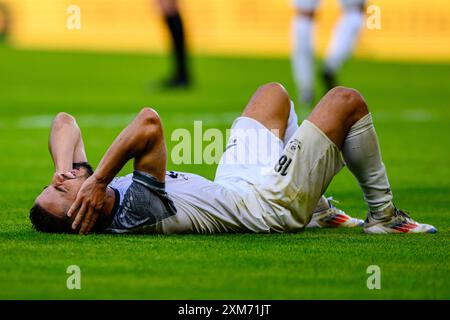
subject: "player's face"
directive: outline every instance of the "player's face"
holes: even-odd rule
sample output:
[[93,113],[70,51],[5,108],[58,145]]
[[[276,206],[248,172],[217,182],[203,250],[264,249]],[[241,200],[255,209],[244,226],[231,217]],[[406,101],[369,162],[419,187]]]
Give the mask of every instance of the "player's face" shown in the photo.
[[75,200],[78,192],[81,186],[88,176],[87,172],[85,168],[81,168],[79,169],[75,169],[71,171],[75,178],[53,179],[50,185],[48,185],[36,199],[40,206],[49,212],[57,216],[61,217],[65,215]]

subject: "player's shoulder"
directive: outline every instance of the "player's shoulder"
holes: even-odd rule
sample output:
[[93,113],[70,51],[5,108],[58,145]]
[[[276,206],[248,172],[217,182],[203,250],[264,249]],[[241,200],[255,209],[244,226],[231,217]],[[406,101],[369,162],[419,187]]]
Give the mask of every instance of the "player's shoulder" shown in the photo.
[[114,188],[118,188],[123,185],[126,184],[130,184],[132,181],[132,174],[128,174],[124,176],[117,176],[110,182],[109,186]]

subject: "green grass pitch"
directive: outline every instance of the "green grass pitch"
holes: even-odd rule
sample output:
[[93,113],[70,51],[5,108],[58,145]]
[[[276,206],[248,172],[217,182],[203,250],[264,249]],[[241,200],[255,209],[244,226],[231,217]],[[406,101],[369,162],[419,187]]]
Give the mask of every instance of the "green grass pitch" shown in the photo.
[[[28,219],[28,212],[36,195],[49,181],[53,169],[47,150],[48,127],[52,116],[63,110],[78,116],[91,164],[96,165],[109,144],[133,114],[143,106],[153,106],[162,116],[169,148],[171,131],[180,127],[193,128],[193,120],[204,120],[204,126],[226,129],[240,112],[254,90],[264,82],[279,81],[294,95],[288,59],[196,57],[192,63],[195,70],[195,88],[189,91],[159,92],[153,83],[167,71],[166,58],[156,55],[21,51],[0,47],[0,298],[113,299],[368,299],[450,299],[450,109],[450,65],[376,62],[353,60],[346,65],[341,76],[342,82],[359,90],[365,97],[372,111],[397,205],[411,213],[415,219],[435,225],[439,231],[434,235],[364,235],[361,229],[345,230],[310,230],[297,234],[277,234],[265,235],[243,234],[171,236],[47,235],[33,231]],[[350,214],[364,218],[365,206],[359,187],[345,168],[335,179],[327,193],[340,201],[339,206]],[[81,290],[68,290],[66,269],[70,264],[81,267]],[[370,264],[381,267],[381,290],[368,290],[366,269]],[[207,165],[175,166],[169,163],[169,169],[195,172],[213,179],[216,166]],[[303,118],[306,110],[297,110]],[[132,169],[128,164],[123,173]]]

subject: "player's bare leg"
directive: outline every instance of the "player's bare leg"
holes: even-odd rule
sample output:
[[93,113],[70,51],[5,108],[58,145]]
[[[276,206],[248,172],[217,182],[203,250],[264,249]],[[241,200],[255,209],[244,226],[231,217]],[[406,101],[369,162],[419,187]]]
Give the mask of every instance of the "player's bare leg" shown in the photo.
[[346,164],[358,181],[363,192],[369,211],[365,223],[365,233],[433,233],[437,230],[432,226],[415,222],[405,213],[395,207],[392,201],[393,197],[389,183],[386,170],[382,160],[377,137],[368,108],[363,98],[356,90],[340,87],[336,87],[328,92],[312,112],[308,119],[324,133],[341,149]]
[[258,88],[251,98],[241,115],[255,119],[267,128],[275,133],[282,140],[283,140],[286,130],[287,121],[290,113],[291,103],[288,93],[283,86],[277,83],[268,83]]
[[[243,112],[243,116],[254,118],[270,130],[275,130],[281,140],[285,141],[291,136],[298,126],[294,126],[289,122],[293,121],[297,122],[293,105],[286,90],[279,83],[270,83],[260,87],[253,95]],[[307,227],[310,228],[318,228],[355,227],[363,225],[363,220],[351,217],[337,207],[333,206],[331,201],[324,196],[322,196],[319,201],[310,222]]]

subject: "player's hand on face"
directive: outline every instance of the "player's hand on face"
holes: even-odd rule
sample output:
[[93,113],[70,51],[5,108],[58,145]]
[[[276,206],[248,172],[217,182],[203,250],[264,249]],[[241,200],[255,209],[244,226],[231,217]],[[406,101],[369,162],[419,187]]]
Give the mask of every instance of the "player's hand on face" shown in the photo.
[[66,180],[75,179],[76,177],[76,170],[69,170],[71,171],[66,171],[62,172],[56,171],[53,176],[52,179],[52,184],[60,184],[64,182]]
[[100,214],[101,209],[103,208],[106,191],[106,186],[97,181],[92,175],[83,184],[78,192],[75,202],[72,205],[67,214],[70,217],[75,215],[75,219],[72,225],[72,229],[76,230],[79,229],[79,234],[87,234],[92,229]]
[[66,180],[71,179],[75,179],[76,177],[74,173],[75,172],[69,171],[67,172],[55,172],[52,178],[52,184],[60,184]]

